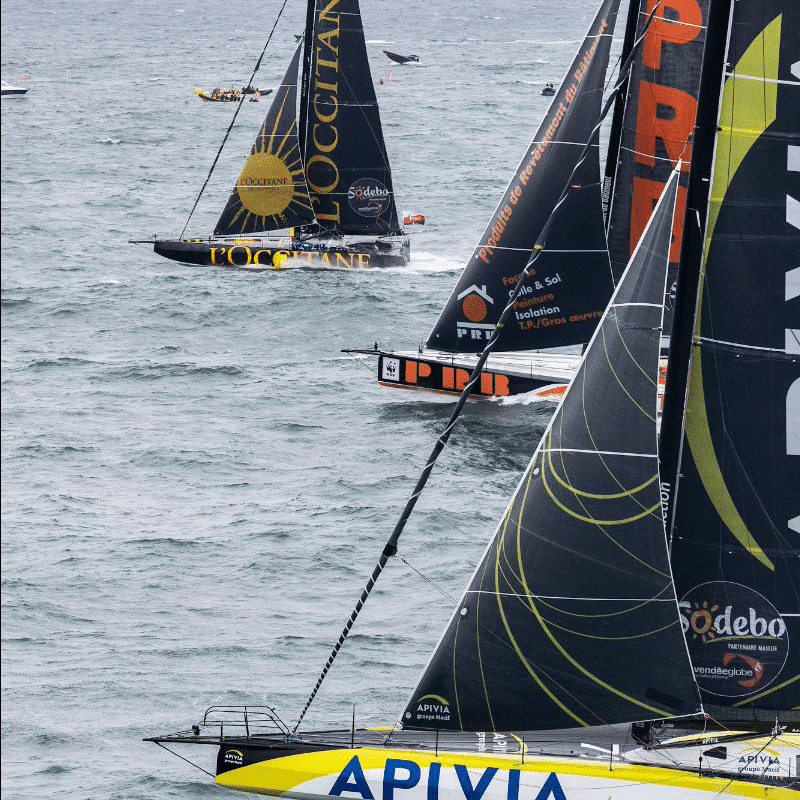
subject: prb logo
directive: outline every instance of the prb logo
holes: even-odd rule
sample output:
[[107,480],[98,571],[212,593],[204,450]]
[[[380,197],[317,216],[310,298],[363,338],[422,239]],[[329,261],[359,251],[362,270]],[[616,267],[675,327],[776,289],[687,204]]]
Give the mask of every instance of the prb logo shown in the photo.
[[490,339],[495,328],[495,324],[485,324],[484,320],[488,317],[490,305],[494,305],[494,300],[488,293],[485,285],[479,286],[473,284],[458,294],[457,299],[460,304],[461,312],[466,321],[457,320],[457,334],[459,339],[465,336],[474,339]]
[[786,663],[789,647],[787,628],[781,616],[771,603],[760,594],[741,584],[719,581],[702,584],[689,591],[680,602],[681,622],[698,686],[706,692],[725,697],[743,697],[768,687],[778,676]]

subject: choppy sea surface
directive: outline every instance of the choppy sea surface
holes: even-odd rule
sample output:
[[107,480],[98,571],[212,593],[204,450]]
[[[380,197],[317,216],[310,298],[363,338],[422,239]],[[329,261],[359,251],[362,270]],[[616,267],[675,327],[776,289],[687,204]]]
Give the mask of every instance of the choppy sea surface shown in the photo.
[[[280,2],[186,0],[3,0],[2,77],[15,85],[27,74],[28,96],[2,100],[2,790],[4,799],[158,800],[231,796],[210,778],[141,738],[190,726],[212,704],[271,704],[288,723],[294,723],[450,412],[451,400],[378,387],[373,364],[342,355],[340,349],[374,344],[413,347],[425,338],[547,108],[543,84],[560,81],[596,10],[590,0],[468,0],[460,4],[361,1],[369,51],[397,193],[403,212],[426,214],[427,226],[413,236],[411,266],[394,270],[255,273],[187,266],[164,260],[127,239],[180,232],[232,116],[231,104],[201,104],[193,89],[245,83],[280,10]],[[393,558],[303,724],[307,727],[351,724],[392,724],[452,611],[448,595],[459,597],[537,443],[552,409],[521,400],[469,404],[402,539],[401,559]],[[187,232],[209,234],[268,106],[264,100],[244,107]],[[266,88],[280,80],[305,17],[304,3],[288,0],[255,83]],[[421,63],[405,67],[390,63],[381,50],[419,54]]]

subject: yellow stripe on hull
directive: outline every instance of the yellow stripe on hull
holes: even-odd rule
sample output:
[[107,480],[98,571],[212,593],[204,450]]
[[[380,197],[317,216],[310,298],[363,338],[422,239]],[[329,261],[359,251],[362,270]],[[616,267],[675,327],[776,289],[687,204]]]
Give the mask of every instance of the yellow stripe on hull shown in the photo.
[[330,800],[334,798],[354,798],[358,800],[642,800],[708,800],[719,797],[760,798],[764,800],[787,800],[800,798],[800,791],[784,787],[768,786],[725,778],[709,778],[678,770],[618,763],[611,768],[607,760],[594,762],[572,758],[526,757],[523,764],[519,755],[475,755],[447,752],[422,754],[418,751],[361,748],[332,750],[276,758],[225,772],[217,777],[217,784],[237,791],[305,800]]

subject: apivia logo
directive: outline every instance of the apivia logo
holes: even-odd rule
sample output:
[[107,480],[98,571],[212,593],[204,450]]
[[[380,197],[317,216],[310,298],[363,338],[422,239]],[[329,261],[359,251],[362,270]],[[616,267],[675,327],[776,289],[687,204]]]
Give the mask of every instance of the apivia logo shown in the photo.
[[328,795],[335,797],[359,797],[363,800],[438,800],[441,796],[454,800],[520,800],[521,782],[525,800],[568,800],[557,774],[553,771],[546,777],[529,772],[523,773],[517,769],[499,769],[496,765],[482,769],[457,763],[449,765],[434,760],[424,765],[409,759],[386,758],[383,766],[364,769],[357,755],[352,757],[335,779]]
[[365,178],[357,181],[351,185],[348,191],[348,200],[351,207],[356,213],[363,217],[374,218],[380,216],[389,206],[391,196],[389,190],[379,181],[369,178]]
[[721,581],[702,584],[689,591],[680,602],[681,621],[698,685],[707,692],[726,697],[742,697],[762,690],[776,679],[786,662],[789,646],[786,624],[772,604],[760,594],[743,585]]
[[415,712],[406,712],[406,719],[414,718],[419,720],[446,722],[451,720],[450,702],[441,696],[433,694],[428,694],[418,698],[415,704]]
[[242,752],[237,750],[227,750],[225,753],[224,760],[225,764],[236,766],[242,766],[244,762],[244,757]]

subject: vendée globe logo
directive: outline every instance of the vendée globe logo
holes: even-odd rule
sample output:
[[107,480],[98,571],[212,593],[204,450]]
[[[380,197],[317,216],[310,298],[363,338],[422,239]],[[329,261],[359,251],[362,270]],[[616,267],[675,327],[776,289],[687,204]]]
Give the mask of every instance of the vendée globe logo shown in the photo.
[[702,584],[689,591],[680,602],[681,622],[698,685],[702,689],[713,694],[726,697],[742,697],[762,691],[778,677],[787,660],[789,648],[788,635],[785,622],[772,604],[758,592],[740,584],[720,581]]

